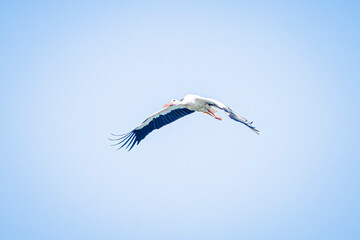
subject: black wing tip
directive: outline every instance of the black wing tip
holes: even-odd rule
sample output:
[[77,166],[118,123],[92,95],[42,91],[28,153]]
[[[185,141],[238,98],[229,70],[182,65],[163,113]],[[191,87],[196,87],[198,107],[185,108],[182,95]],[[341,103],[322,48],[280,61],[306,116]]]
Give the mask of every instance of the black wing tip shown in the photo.
[[[130,149],[127,151],[130,151],[137,141],[137,136],[135,130],[132,131],[124,134],[119,135],[113,134],[111,133],[112,136],[120,137],[118,138],[112,139],[114,138],[107,138],[111,141],[119,141],[116,143],[109,146],[116,146],[122,144],[119,148],[115,149],[118,150],[119,150],[124,147],[127,149],[128,148]],[[128,147],[131,146],[130,148]]]
[[254,123],[252,122],[249,124],[244,124],[247,126],[252,130],[258,135],[260,135],[260,131],[250,124]]

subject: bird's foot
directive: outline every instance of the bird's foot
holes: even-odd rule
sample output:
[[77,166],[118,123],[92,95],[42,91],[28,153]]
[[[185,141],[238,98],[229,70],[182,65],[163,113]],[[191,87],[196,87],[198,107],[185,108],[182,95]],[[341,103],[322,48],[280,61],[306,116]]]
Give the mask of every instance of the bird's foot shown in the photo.
[[215,116],[216,119],[221,121],[223,119],[217,116]]

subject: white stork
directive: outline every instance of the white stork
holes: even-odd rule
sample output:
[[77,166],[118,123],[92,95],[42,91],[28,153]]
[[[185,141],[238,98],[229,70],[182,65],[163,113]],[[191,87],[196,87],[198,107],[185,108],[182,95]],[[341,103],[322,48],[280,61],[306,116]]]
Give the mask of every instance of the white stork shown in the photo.
[[119,149],[127,145],[126,148],[130,147],[128,151],[129,151],[134,147],[135,143],[138,144],[150,133],[154,130],[158,129],[196,111],[204,113],[209,115],[213,117],[218,120],[222,120],[220,117],[216,116],[217,109],[223,110],[228,114],[230,118],[236,121],[240,122],[244,124],[257,134],[260,132],[253,126],[252,127],[252,122],[248,122],[244,117],[240,116],[235,113],[228,107],[222,103],[216,100],[210,98],[206,98],[195,95],[189,94],[179,101],[173,98],[168,104],[164,105],[162,109],[154,113],[141,124],[132,131],[126,134],[118,135],[112,134],[112,135],[120,138],[110,140],[119,142],[111,146],[123,144],[117,149]]

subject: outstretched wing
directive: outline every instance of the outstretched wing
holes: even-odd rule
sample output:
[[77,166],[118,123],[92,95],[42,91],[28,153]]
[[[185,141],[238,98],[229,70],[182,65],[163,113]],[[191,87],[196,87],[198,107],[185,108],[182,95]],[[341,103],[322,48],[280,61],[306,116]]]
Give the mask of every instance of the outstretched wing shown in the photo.
[[116,141],[120,141],[113,145],[118,145],[122,144],[119,149],[127,145],[126,148],[130,147],[128,151],[132,149],[135,144],[139,144],[146,136],[154,130],[159,129],[164,126],[173,122],[185,116],[194,112],[194,111],[190,110],[183,105],[179,104],[177,105],[173,105],[160,110],[152,115],[136,128],[132,131],[128,133],[121,135],[112,135],[120,138],[114,139],[109,140]]
[[206,98],[207,103],[211,106],[213,106],[224,111],[228,114],[230,118],[238,122],[240,122],[247,126],[248,127],[257,134],[258,134],[258,136],[260,131],[255,128],[252,124],[254,122],[249,122],[248,120],[232,111],[232,109],[227,106],[219,101],[214,99]]

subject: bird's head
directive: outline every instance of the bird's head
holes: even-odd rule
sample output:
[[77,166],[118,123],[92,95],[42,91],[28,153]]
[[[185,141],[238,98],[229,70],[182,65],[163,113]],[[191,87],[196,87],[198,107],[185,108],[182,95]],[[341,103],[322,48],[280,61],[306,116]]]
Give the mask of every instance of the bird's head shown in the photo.
[[179,101],[175,99],[172,99],[171,101],[163,106],[163,108],[165,108],[173,105],[179,103]]

